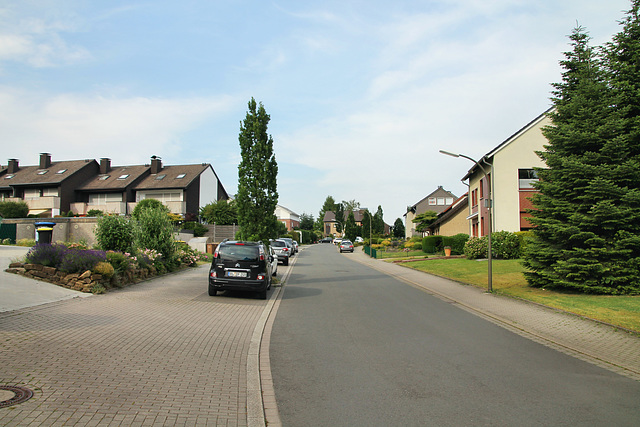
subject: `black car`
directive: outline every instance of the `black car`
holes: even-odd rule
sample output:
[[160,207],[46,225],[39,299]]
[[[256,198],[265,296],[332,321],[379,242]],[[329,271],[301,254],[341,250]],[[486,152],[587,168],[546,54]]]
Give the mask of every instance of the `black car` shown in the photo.
[[214,253],[209,275],[208,294],[214,297],[218,291],[225,290],[250,291],[257,292],[261,299],[266,299],[267,291],[271,287],[272,269],[272,263],[273,259],[265,245],[261,242],[231,241],[222,241],[217,247]]

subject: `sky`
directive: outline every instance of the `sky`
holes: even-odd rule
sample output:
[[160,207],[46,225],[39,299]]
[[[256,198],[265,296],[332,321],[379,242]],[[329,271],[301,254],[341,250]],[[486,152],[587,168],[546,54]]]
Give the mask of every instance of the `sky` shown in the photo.
[[479,159],[550,107],[551,84],[562,80],[559,62],[570,48],[568,36],[578,24],[587,30],[595,47],[610,42],[631,4],[628,0],[328,0],[321,2],[298,0],[201,0],[161,1],[0,0],[0,164],[7,166],[8,159],[18,158],[21,165],[37,165],[40,153],[51,153],[53,161],[110,158],[113,165],[146,164],[152,155],[161,156],[164,165],[210,163],[229,194],[236,194],[240,156],[238,133],[252,97],[263,104],[271,119],[267,130],[273,138],[278,168],[279,204],[299,214],[307,213],[315,218],[329,195],[338,202],[354,200],[374,212],[382,206],[385,222],[391,225],[412,206],[440,186],[460,197],[467,187],[460,181],[473,164],[467,160],[439,155],[440,148]]

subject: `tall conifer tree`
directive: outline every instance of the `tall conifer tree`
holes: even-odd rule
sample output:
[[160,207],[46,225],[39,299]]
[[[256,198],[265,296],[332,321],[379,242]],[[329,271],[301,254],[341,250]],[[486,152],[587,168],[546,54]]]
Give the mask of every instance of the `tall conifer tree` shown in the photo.
[[248,104],[249,109],[244,120],[241,124],[239,138],[242,159],[238,167],[239,181],[236,201],[238,213],[238,224],[240,228],[240,238],[247,240],[259,240],[268,241],[268,239],[277,237],[277,230],[278,222],[275,216],[275,210],[278,199],[277,184],[277,178],[278,168],[273,149],[273,138],[266,132],[270,118],[262,104],[257,104],[253,97]]

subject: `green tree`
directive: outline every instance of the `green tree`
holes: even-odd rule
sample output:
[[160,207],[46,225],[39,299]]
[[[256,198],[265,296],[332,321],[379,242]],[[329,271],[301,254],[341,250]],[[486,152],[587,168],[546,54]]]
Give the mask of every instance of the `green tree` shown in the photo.
[[147,198],[149,199],[144,199],[137,203],[134,209],[131,214],[133,218],[138,219],[142,210],[151,209],[160,210],[168,215],[170,213],[169,208],[160,201],[152,198]]
[[224,200],[219,200],[216,202],[212,202],[204,206],[200,210],[200,215],[204,221],[210,224],[225,225],[232,225],[238,223],[238,216],[236,203],[234,200],[230,201]]
[[393,228],[393,235],[395,238],[402,239],[405,237],[405,228],[403,220],[401,218],[397,218],[394,223]]
[[416,224],[416,231],[423,232],[427,231],[429,226],[437,219],[438,214],[434,211],[427,211],[423,213],[418,215],[411,221]]
[[300,224],[299,228],[302,230],[313,230],[314,226],[314,220],[313,215],[304,213],[300,215]]
[[372,225],[373,229],[373,232],[379,234],[384,234],[385,228],[384,229],[383,211],[381,206],[379,205],[376,212],[373,217],[373,221]]
[[343,228],[345,224],[345,220],[346,216],[344,204],[342,203],[337,203],[334,211],[335,219],[337,223],[336,228],[337,233],[341,233],[344,231]]
[[353,242],[357,236],[359,228],[356,224],[353,209],[348,214],[347,219],[345,223],[345,237]]
[[257,104],[253,97],[248,104],[249,110],[240,128],[239,141],[242,159],[238,167],[239,180],[237,198],[239,234],[242,239],[249,240],[262,240],[266,241],[277,232],[277,220],[274,220],[274,213],[278,199],[277,184],[277,178],[278,168],[273,149],[273,138],[266,132],[270,118],[261,102]]
[[535,210],[531,211],[535,238],[527,247],[525,253],[526,276],[531,286],[576,290],[589,293],[615,294],[640,292],[640,145],[638,119],[640,110],[638,65],[640,58],[638,15],[638,1],[634,1],[634,9],[623,23],[624,28],[605,49],[604,61],[589,44],[589,38],[582,28],[576,28],[570,36],[573,50],[564,54],[562,83],[554,84],[553,101],[555,111],[550,114],[553,125],[543,129],[549,142],[545,151],[538,153],[548,167],[537,170],[540,180],[536,185],[540,193],[533,198]]
[[327,211],[335,212],[336,207],[336,203],[334,198],[329,195],[325,200],[324,204],[319,212],[319,215],[316,224],[316,229],[321,231],[321,235],[325,233],[324,226],[324,218]]
[[372,215],[366,208],[363,212],[362,221],[362,225],[361,229],[362,235],[361,237],[365,238],[369,238],[371,233],[373,233],[373,229],[371,221],[372,219]]
[[26,202],[22,201],[0,201],[0,218],[25,218],[28,216],[29,208]]

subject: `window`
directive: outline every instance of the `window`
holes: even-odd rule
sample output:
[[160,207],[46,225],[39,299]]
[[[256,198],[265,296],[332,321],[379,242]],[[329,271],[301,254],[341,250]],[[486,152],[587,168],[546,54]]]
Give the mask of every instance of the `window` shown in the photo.
[[445,198],[443,197],[438,197],[437,200],[437,205],[442,206],[446,205],[445,204]]
[[138,202],[142,200],[152,198],[160,201],[164,203],[168,202],[177,201],[182,201],[182,191],[168,191],[166,192],[157,192],[137,193],[137,200]]
[[518,169],[518,175],[519,189],[534,189],[533,183],[539,180],[536,171],[533,169]]
[[116,179],[121,180],[125,180],[131,175],[127,174],[122,174],[124,175],[121,175]]
[[471,193],[471,199],[472,207],[477,206],[478,204],[478,189],[474,189]]
[[104,181],[108,179],[111,176],[109,175],[101,175],[99,178],[100,181]]
[[52,187],[54,188],[44,188],[42,194],[45,197],[56,197],[60,194],[58,194],[58,188],[56,187]]
[[430,197],[428,200],[428,204],[431,206],[435,206],[437,202],[435,197]]
[[43,175],[47,173],[49,171],[47,170],[38,170],[37,173],[39,175]]
[[183,179],[186,175],[186,173],[182,173],[178,175],[177,174],[176,179]]
[[62,169],[60,170],[59,170],[55,173],[58,174],[63,174],[68,170],[66,169]]
[[484,196],[484,180],[482,179],[480,179],[479,184],[480,199],[482,199]]
[[164,174],[160,174],[162,175],[157,175],[155,179],[157,180],[161,180],[165,178],[167,176]]
[[13,174],[9,174],[5,176],[4,179],[10,179],[14,178],[15,175]]
[[121,193],[96,193],[89,195],[89,205],[103,205],[110,202],[122,202],[122,197]]
[[41,195],[41,190],[38,188],[28,188],[24,190],[24,198],[27,199],[39,198]]
[[454,201],[454,199],[449,197],[448,196],[445,200],[445,204],[448,205],[452,205]]

